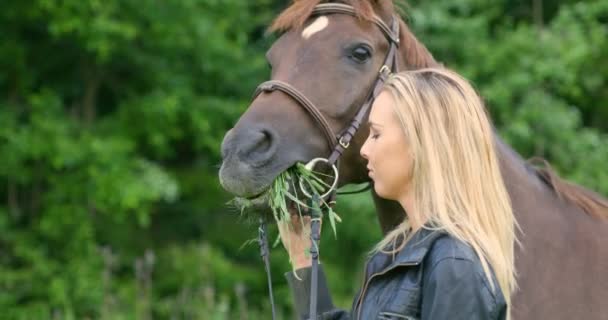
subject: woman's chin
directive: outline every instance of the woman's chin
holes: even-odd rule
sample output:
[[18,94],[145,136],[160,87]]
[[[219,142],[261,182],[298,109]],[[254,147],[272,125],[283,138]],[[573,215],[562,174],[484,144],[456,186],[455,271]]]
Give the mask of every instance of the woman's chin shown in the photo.
[[374,190],[377,195],[381,198],[388,200],[397,200],[397,197],[394,196],[393,193],[387,192],[386,191],[383,187],[382,189],[382,185],[375,182],[374,183]]
[[377,195],[382,198],[385,198],[385,192],[384,194],[383,190],[379,184],[375,181],[373,181],[374,186],[374,190]]

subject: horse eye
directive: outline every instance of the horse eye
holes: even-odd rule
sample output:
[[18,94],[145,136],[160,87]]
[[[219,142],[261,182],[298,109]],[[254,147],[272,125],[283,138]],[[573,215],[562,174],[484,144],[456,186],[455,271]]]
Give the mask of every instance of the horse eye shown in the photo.
[[361,63],[365,62],[371,58],[371,52],[369,48],[361,46],[357,47],[352,51],[351,58],[356,61],[356,62]]

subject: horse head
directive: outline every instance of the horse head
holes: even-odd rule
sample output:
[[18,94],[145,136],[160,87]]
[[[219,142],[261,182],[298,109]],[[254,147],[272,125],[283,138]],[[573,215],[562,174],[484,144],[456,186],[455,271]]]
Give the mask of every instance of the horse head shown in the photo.
[[[334,10],[319,10],[332,4],[319,5],[319,1],[296,1],[279,16],[271,29],[283,32],[268,51],[266,57],[272,69],[271,76],[273,82],[286,84],[316,108],[325,121],[321,121],[310,112],[298,98],[279,90],[258,90],[251,104],[232,129],[227,132],[222,143],[222,164],[219,175],[222,186],[235,196],[252,200],[254,204],[263,206],[266,199],[261,197],[279,174],[299,162],[304,163],[316,157],[327,158],[332,151],[331,139],[338,139],[349,129],[349,124],[369,97],[387,57],[392,40],[399,45],[394,61],[400,69],[412,69],[431,66],[436,64],[429,52],[416,39],[394,10],[392,1],[343,1],[339,4],[333,4]],[[339,184],[368,182],[364,158],[359,157],[359,149],[368,134],[367,126],[363,120],[361,127],[356,133],[341,156],[339,169],[340,177]],[[340,8],[348,8],[348,14],[341,14]],[[398,29],[397,35],[391,33],[392,25]]]

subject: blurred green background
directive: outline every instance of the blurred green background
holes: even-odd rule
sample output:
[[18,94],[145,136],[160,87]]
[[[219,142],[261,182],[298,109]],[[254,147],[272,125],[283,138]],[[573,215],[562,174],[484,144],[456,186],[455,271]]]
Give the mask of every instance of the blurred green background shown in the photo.
[[[200,0],[168,1],[146,0],[3,0],[0,5],[0,232],[0,319],[269,319],[266,280],[257,245],[242,245],[257,236],[257,226],[249,223],[225,203],[231,198],[221,189],[217,176],[222,136],[245,110],[255,86],[270,76],[264,54],[276,36],[263,34],[273,17],[288,5],[287,1]],[[563,176],[608,195],[608,1],[552,1],[412,0],[406,10],[411,28],[437,59],[471,79],[483,95],[503,138],[526,158],[536,156],[546,157]],[[337,211],[345,221],[338,226],[338,241],[325,231],[322,254],[336,303],[347,309],[361,280],[363,256],[381,236],[368,195],[341,197]],[[276,298],[285,319],[292,308],[283,273],[291,269],[282,248],[271,251]],[[271,242],[277,231],[271,228]]]

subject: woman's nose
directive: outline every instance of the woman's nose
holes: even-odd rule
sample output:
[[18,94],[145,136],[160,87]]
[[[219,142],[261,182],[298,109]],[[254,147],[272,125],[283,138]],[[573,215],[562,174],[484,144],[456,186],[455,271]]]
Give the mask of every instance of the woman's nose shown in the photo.
[[364,159],[369,160],[368,158],[367,141],[366,139],[366,141],[362,146],[360,150],[360,154]]

